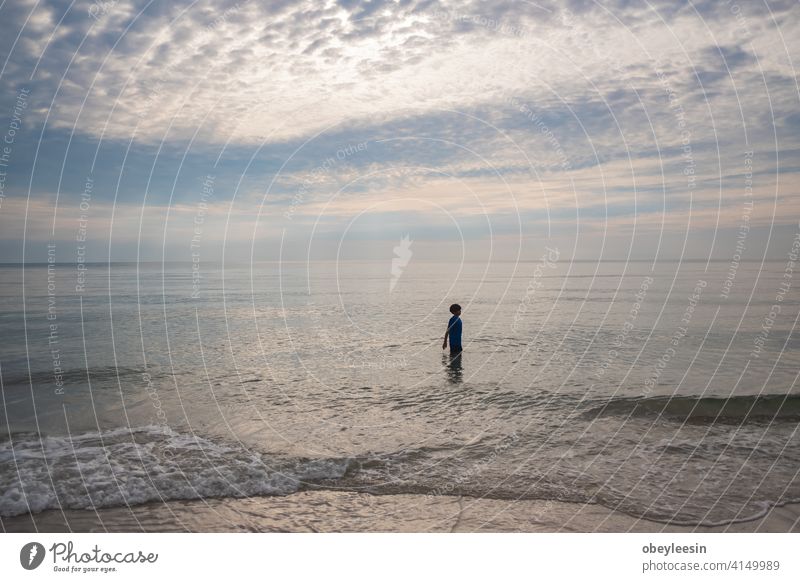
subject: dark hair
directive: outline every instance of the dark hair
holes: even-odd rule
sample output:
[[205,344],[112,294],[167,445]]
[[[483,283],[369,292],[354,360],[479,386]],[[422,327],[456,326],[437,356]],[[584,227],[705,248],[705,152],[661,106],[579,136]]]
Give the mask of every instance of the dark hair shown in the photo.
[[456,303],[457,304],[452,304],[449,309],[450,312],[454,314],[455,314],[456,311],[460,311],[461,310],[461,306],[460,305]]

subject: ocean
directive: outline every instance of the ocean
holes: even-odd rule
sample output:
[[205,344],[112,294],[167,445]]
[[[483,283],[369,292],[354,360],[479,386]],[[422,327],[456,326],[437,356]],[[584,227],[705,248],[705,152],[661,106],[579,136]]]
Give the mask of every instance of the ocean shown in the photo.
[[[0,265],[0,375],[3,413],[0,417],[0,518],[52,510],[108,508],[191,499],[285,496],[308,490],[460,496],[506,500],[548,500],[600,505],[636,517],[672,524],[723,524],[755,518],[773,506],[800,500],[800,422],[798,297],[785,262],[657,262],[573,262],[552,252],[533,262],[441,263],[411,260],[401,269],[387,261],[295,262],[245,264],[135,263],[88,264],[81,272],[73,265]],[[442,351],[442,338],[454,301],[462,306],[464,352],[457,359]]]

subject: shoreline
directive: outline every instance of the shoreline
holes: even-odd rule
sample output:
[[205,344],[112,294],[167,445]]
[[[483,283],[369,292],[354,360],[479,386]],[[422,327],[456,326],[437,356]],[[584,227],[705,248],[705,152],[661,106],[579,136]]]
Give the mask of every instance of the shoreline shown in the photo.
[[637,532],[641,533],[740,532],[800,532],[800,504],[793,503],[770,508],[764,516],[753,520],[713,526],[673,525],[637,518],[597,505],[538,500],[518,500],[514,501],[450,496],[430,496],[415,494],[383,495],[376,496],[364,493],[319,490],[299,492],[284,496],[171,501],[133,506],[90,510],[53,510],[1,519],[3,532],[38,532],[42,533],[79,532],[429,532]]

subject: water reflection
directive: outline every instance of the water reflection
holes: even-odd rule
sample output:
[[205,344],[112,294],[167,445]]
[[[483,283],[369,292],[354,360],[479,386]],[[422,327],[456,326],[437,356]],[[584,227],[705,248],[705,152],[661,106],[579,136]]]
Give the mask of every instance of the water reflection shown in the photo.
[[452,352],[448,354],[443,354],[443,366],[446,370],[448,381],[454,384],[458,384],[463,382],[462,355],[463,352],[453,353]]

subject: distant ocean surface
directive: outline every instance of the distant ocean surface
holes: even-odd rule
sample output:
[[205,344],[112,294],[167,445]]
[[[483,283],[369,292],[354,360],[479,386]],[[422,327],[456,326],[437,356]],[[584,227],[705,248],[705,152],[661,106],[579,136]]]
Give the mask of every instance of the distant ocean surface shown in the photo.
[[[785,276],[786,262],[741,263],[734,272],[723,262],[571,262],[551,257],[541,261],[450,264],[414,261],[393,273],[390,262],[302,262],[220,266],[181,264],[90,264],[84,278],[71,266],[0,265],[0,373],[3,413],[0,417],[0,517],[53,509],[85,509],[181,499],[287,494],[307,489],[553,500],[598,504],[639,517],[672,523],[711,524],[754,518],[772,505],[800,500],[800,394],[796,382],[800,366],[797,281]],[[452,302],[462,304],[464,353],[454,361],[440,349]]]

